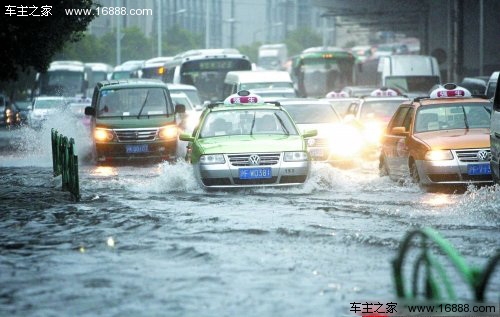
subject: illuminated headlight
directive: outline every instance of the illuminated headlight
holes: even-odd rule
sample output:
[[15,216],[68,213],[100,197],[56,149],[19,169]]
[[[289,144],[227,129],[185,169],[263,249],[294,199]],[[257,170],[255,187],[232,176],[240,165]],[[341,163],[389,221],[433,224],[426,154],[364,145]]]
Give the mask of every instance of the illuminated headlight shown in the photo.
[[428,151],[425,156],[425,160],[433,161],[444,160],[452,160],[453,158],[453,156],[450,150],[430,150],[432,151]]
[[94,137],[96,141],[112,141],[114,138],[114,133],[112,130],[108,129],[96,128],[94,132]]
[[176,126],[174,125],[168,125],[161,128],[160,127],[159,134],[159,138],[164,139],[173,139],[177,138],[178,134],[178,130]]
[[221,164],[225,163],[225,159],[223,155],[221,154],[212,154],[210,155],[202,155],[200,158],[200,164]]
[[8,118],[11,114],[11,111],[12,110],[8,109],[6,111],[6,115]]
[[331,152],[338,156],[344,156],[348,157],[358,153],[361,151],[362,145],[363,143],[361,135],[358,129],[353,126],[341,124],[337,126],[332,130],[330,139],[329,140],[329,144]]
[[307,152],[302,152],[285,152],[284,155],[284,161],[289,161],[287,162],[296,161],[307,161],[308,159],[308,157]]
[[373,122],[367,122],[364,126],[364,135],[366,139],[369,143],[375,143],[375,144],[379,143],[384,129],[384,126],[379,122],[375,122],[371,121]]

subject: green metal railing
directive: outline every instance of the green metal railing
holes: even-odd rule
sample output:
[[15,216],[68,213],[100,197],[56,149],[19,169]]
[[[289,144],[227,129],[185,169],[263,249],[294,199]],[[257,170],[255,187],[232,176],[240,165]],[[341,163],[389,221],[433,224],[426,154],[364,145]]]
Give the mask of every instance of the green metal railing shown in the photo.
[[[485,300],[485,292],[496,265],[500,263],[500,250],[488,261],[483,269],[468,265],[464,259],[455,248],[436,231],[430,228],[423,228],[423,229],[412,231],[407,234],[400,246],[397,257],[393,262],[393,270],[395,285],[398,297],[411,301],[419,299],[419,295],[423,295],[423,299],[430,300],[447,300],[454,301],[458,299],[450,279],[444,267],[438,260],[438,255],[443,256],[449,260],[462,279],[468,286],[475,297],[473,300],[481,302]],[[406,283],[404,279],[404,274],[403,270],[405,261],[409,261],[410,249],[415,250],[415,246],[417,249],[417,256],[413,258],[414,262],[412,266],[410,262],[411,282]],[[420,244],[415,245],[414,240],[420,239]],[[423,276],[419,275],[423,272]]]
[[68,138],[60,134],[54,128],[51,131],[52,148],[53,172],[54,177],[62,175],[62,190],[66,190],[70,192],[74,200],[78,202],[80,198],[78,165],[78,156],[74,154],[76,151],[73,137],[68,140]]

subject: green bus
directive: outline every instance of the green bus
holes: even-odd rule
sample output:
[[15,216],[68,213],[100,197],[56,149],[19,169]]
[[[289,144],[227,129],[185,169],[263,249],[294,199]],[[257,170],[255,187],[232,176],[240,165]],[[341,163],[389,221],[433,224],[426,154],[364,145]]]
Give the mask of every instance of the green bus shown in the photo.
[[342,89],[343,87],[353,85],[353,77],[355,62],[355,56],[346,50],[334,47],[312,47],[305,50],[298,55],[292,57],[291,74],[297,90],[302,97],[324,97],[328,92]]

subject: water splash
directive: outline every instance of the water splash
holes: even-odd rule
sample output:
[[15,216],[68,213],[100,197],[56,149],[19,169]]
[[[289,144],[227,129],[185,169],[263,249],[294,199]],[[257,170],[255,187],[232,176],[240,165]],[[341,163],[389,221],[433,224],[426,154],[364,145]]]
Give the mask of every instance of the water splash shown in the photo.
[[35,130],[27,126],[11,132],[11,143],[14,142],[14,152],[8,155],[3,155],[0,159],[0,165],[16,167],[31,166],[46,167],[52,165],[51,129],[54,128],[61,134],[69,138],[74,138],[75,144],[80,163],[85,160],[91,152],[92,142],[88,128],[82,122],[82,121],[69,112],[62,112],[48,118],[40,130]]
[[180,160],[174,164],[167,162],[160,163],[158,167],[159,171],[158,177],[152,179],[146,184],[136,185],[135,190],[142,192],[162,193],[177,192],[203,192],[203,191],[198,184],[193,172],[193,166],[185,161]]

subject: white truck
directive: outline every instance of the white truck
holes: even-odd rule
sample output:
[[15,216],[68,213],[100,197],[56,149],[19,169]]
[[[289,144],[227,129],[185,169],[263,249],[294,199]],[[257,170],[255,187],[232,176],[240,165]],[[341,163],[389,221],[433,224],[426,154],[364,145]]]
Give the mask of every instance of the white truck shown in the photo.
[[377,69],[381,85],[386,87],[398,89],[401,93],[405,94],[409,97],[423,96],[428,95],[430,89],[437,84],[441,84],[441,78],[439,66],[435,57],[426,55],[392,55],[388,56],[380,57]]
[[288,58],[288,53],[286,44],[282,43],[276,44],[264,44],[259,47],[258,55],[258,59],[257,66],[262,69],[267,70],[285,70],[285,65]]

